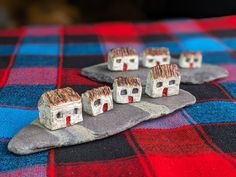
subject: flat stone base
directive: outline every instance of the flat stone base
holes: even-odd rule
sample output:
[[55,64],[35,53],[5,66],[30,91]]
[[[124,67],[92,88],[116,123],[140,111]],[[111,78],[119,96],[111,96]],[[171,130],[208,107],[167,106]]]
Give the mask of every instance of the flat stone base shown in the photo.
[[[146,82],[147,74],[150,69],[140,66],[139,70],[123,72],[111,71],[107,69],[107,64],[105,63],[101,63],[103,64],[100,64],[88,67],[82,69],[81,74],[93,80],[110,83],[112,83],[115,78],[119,76],[124,76],[122,77],[131,76],[139,77],[141,80],[143,86],[145,86]],[[180,68],[181,72],[181,83],[202,84],[202,83],[207,82],[226,77],[228,76],[228,71],[223,68],[216,65],[204,64],[203,64],[201,68],[192,69],[188,69]],[[171,62],[177,64],[179,60],[172,58]]]
[[173,112],[176,110],[195,103],[196,101],[195,97],[188,92],[180,89],[180,94],[175,96],[165,97],[154,99],[147,96],[143,95],[141,102],[128,104],[118,104],[114,103],[114,109],[103,114],[93,117],[83,112],[84,121],[67,128],[51,131],[42,126],[37,119],[28,126],[15,135],[10,141],[8,145],[8,149],[12,152],[21,155],[33,153],[53,148],[72,145],[93,141],[97,139],[101,139],[118,133],[128,129],[136,125],[141,122],[151,119],[158,118],[162,116]]

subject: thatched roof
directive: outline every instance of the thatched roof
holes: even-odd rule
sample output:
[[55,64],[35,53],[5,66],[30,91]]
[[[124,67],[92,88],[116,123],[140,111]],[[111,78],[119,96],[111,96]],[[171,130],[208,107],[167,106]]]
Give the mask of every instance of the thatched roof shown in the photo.
[[145,48],[144,50],[144,54],[147,55],[155,56],[160,55],[170,55],[169,49],[167,48],[161,47],[163,48]]
[[181,75],[177,65],[175,64],[165,64],[163,65],[157,65],[152,68],[151,71],[150,71],[153,78],[154,79],[168,78],[173,77],[177,77]]
[[181,56],[188,57],[195,57],[198,56],[196,57],[202,56],[202,53],[198,51],[184,51],[186,52],[182,52],[181,55]]
[[38,105],[42,104],[43,101],[45,101],[47,105],[52,106],[56,106],[65,103],[75,101],[80,101],[81,99],[80,95],[71,88],[70,87],[66,87],[66,88],[57,89],[48,91],[43,94],[42,95],[40,99]]
[[139,78],[135,77],[119,77],[115,79],[114,82],[115,84],[116,82],[118,86],[141,86],[141,82]]
[[99,98],[102,96],[108,96],[112,95],[112,92],[110,88],[111,87],[105,86],[97,88],[96,88],[89,90],[88,90],[83,94],[88,97],[91,101]]
[[131,48],[113,48],[115,49],[111,49],[110,52],[109,52],[112,58],[119,57],[129,56],[138,55],[137,51],[135,49]]

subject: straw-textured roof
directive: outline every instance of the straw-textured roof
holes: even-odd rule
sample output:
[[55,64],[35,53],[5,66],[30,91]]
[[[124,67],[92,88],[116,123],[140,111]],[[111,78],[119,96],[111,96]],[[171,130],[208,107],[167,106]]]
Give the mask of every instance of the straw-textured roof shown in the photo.
[[165,64],[163,65],[157,65],[152,68],[150,72],[151,72],[152,77],[155,79],[168,78],[173,77],[177,77],[181,75],[177,65],[175,64]]
[[66,87],[66,88],[57,89],[48,91],[43,94],[42,95],[39,101],[39,105],[42,104],[43,99],[49,106],[56,106],[65,103],[75,101],[80,101],[81,99],[80,95],[71,88],[70,87]]
[[197,56],[198,57],[202,55],[202,53],[198,51],[184,51],[186,52],[183,52],[182,51],[181,56],[188,57],[196,57]]
[[115,48],[110,50],[110,54],[112,58],[119,57],[129,56],[138,55],[137,51],[135,49],[131,48]]
[[110,88],[111,87],[105,86],[97,88],[96,88],[89,90],[88,90],[83,94],[86,96],[91,100],[94,100],[100,98],[102,96],[107,96],[112,95],[112,92]]
[[135,77],[119,77],[115,79],[114,82],[117,83],[118,86],[141,86],[141,82],[139,78]]
[[170,53],[168,48],[163,47],[161,48],[145,48],[144,51],[145,55],[157,56],[158,55],[169,55]]

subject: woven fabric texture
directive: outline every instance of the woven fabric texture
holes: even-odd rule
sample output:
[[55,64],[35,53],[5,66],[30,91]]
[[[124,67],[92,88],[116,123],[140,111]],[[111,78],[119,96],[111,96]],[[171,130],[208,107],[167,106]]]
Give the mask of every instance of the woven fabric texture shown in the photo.
[[[189,177],[235,177],[236,171],[236,57],[236,16],[226,16],[226,17],[203,19],[198,20],[190,19],[135,23],[124,22],[89,24],[65,26],[32,26],[0,31],[0,177],[15,176],[32,176],[36,177],[47,176],[99,176],[103,177],[120,176],[126,176]],[[80,75],[80,71],[84,67],[107,61],[106,56],[108,50],[115,47],[133,47],[140,52],[146,47],[168,47],[172,55],[176,57],[184,50],[199,50],[203,52],[203,62],[219,65],[229,70],[229,77],[215,81],[198,85],[182,84],[181,87],[196,96],[197,100],[196,104],[182,109],[162,118],[142,123],[131,129],[114,136],[101,140],[89,143],[56,149],[25,156],[15,155],[7,151],[7,143],[19,130],[26,126],[38,116],[37,102],[41,94],[47,90],[69,86],[81,94],[88,89],[100,86],[105,84],[90,80]]]

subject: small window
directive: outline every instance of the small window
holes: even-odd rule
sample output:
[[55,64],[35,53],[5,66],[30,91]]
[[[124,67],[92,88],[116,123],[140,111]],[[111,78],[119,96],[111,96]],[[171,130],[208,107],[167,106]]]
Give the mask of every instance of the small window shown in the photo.
[[156,86],[157,88],[162,87],[163,83],[161,82],[157,82]]
[[74,114],[78,114],[78,110],[80,110],[78,108],[74,108]]
[[117,64],[118,63],[121,63],[121,59],[116,59]]
[[198,62],[198,58],[196,58],[195,57],[194,62]]
[[149,63],[153,63],[154,60],[153,59],[149,59],[148,61]]
[[128,90],[124,89],[122,90],[121,90],[120,94],[123,95],[127,95],[127,91]]
[[98,100],[94,101],[94,106],[99,106],[101,103],[101,99],[96,99]]
[[190,58],[186,58],[186,62],[190,62],[191,59]]
[[163,58],[163,62],[167,62],[168,59],[167,58]]
[[139,92],[139,89],[137,88],[133,88],[132,93],[135,94]]
[[169,85],[171,85],[175,84],[175,80],[170,80],[169,83]]
[[135,59],[130,59],[130,62],[133,63],[135,62]]
[[60,112],[59,111],[56,115],[57,118],[62,118],[63,116],[64,115]]

